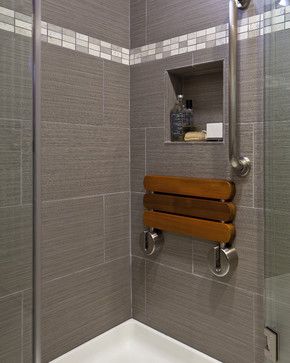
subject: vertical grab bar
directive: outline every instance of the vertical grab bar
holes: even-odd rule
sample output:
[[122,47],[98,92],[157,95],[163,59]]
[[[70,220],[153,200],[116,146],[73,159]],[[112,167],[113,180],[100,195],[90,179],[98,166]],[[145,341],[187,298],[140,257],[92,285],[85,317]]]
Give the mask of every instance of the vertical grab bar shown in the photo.
[[236,174],[242,177],[248,175],[252,166],[249,158],[239,155],[239,150],[237,142],[238,137],[237,136],[237,36],[238,32],[237,27],[238,9],[246,9],[250,2],[250,0],[229,0],[229,161]]

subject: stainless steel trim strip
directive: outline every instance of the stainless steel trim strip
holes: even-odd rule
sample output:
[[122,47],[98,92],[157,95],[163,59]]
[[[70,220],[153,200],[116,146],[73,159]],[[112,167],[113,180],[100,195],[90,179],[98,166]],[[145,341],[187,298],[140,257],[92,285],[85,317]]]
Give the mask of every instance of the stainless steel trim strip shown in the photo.
[[41,0],[33,0],[33,86],[33,363],[41,363]]
[[251,168],[251,164],[250,160],[246,157],[239,155],[238,139],[237,124],[237,32],[238,4],[237,0],[229,0],[229,86],[228,84],[229,90],[229,160],[232,167],[238,176],[245,176],[249,173]]

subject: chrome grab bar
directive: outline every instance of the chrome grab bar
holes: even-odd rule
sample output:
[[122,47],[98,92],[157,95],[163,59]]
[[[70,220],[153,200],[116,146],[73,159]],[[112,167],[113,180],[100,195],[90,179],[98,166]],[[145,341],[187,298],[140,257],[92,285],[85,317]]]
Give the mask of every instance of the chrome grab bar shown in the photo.
[[246,9],[251,0],[229,0],[229,160],[232,167],[239,177],[246,176],[250,172],[251,164],[249,158],[239,155],[239,150],[237,142],[237,36],[238,32],[237,27],[238,9]]

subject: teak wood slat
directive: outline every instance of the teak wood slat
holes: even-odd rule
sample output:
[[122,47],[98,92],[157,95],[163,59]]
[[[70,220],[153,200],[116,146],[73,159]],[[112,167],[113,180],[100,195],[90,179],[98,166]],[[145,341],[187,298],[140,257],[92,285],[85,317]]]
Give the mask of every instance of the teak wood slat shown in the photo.
[[227,201],[232,200],[235,194],[235,187],[234,183],[226,180],[212,179],[203,179],[184,177],[160,176],[156,176],[152,175],[150,176],[145,176],[144,181],[144,186],[147,191],[151,191],[155,192],[180,195],[219,200],[225,200]]
[[230,202],[222,202],[213,200],[199,199],[172,195],[160,194],[144,194],[144,207],[149,210],[153,210],[158,211],[181,215],[201,218],[206,219],[219,221],[230,222],[234,219],[235,215],[236,209],[234,204]]
[[203,239],[219,243],[228,243],[232,241],[234,237],[235,233],[235,228],[233,224],[229,224],[220,222],[217,222],[176,215],[174,215],[152,211],[144,211],[144,222],[145,226],[151,227],[165,231],[185,235],[193,236],[197,238]]

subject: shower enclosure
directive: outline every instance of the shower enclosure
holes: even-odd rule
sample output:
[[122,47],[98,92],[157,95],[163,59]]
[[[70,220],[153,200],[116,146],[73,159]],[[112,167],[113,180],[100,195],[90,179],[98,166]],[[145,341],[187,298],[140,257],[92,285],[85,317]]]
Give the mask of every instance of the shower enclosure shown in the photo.
[[[37,0],[0,0],[0,363],[47,363],[133,317],[137,320],[224,363],[290,363],[290,254],[289,250],[290,184],[290,3],[286,0],[251,0],[248,9],[238,12],[237,74],[238,96],[236,125],[242,154],[250,157],[251,170],[244,179],[233,174],[228,158],[228,142],[174,144],[167,140],[166,111],[175,86],[170,80],[186,78],[189,91],[202,93],[198,100],[202,116],[216,123],[216,116],[223,118],[227,136],[226,104],[229,48],[227,36],[228,2],[205,1],[185,0],[181,6],[178,0],[41,1]],[[144,257],[139,244],[139,236],[143,229],[143,177],[148,174],[175,175],[208,178],[230,178],[236,183],[237,231],[235,246],[239,255],[239,265],[231,278],[224,280],[209,275],[206,255],[211,245],[199,240],[166,233],[163,249],[157,257]],[[212,90],[213,102],[206,99],[208,89]],[[195,79],[196,85],[189,84],[190,76]],[[194,64],[196,74],[189,73]]]
[[17,1],[0,1],[0,82],[1,86],[0,95],[0,186],[0,304],[0,361],[4,363],[31,363],[33,359],[33,290],[33,280],[34,230],[33,181],[34,177],[33,158],[33,135],[35,131],[34,122],[35,114],[33,96],[35,65],[35,53],[33,33],[34,9],[32,1]]
[[[289,226],[290,204],[290,176],[289,172],[290,154],[290,125],[289,121],[290,109],[290,1],[267,1],[267,9],[279,15],[283,21],[276,24],[273,20],[269,25],[274,31],[264,36],[265,59],[265,90],[264,149],[265,201],[264,209],[265,219],[265,313],[265,325],[274,330],[278,335],[278,362],[285,363],[289,361],[290,353],[289,341],[290,337],[290,262],[289,243],[290,231]],[[271,362],[270,358],[267,362]]]

